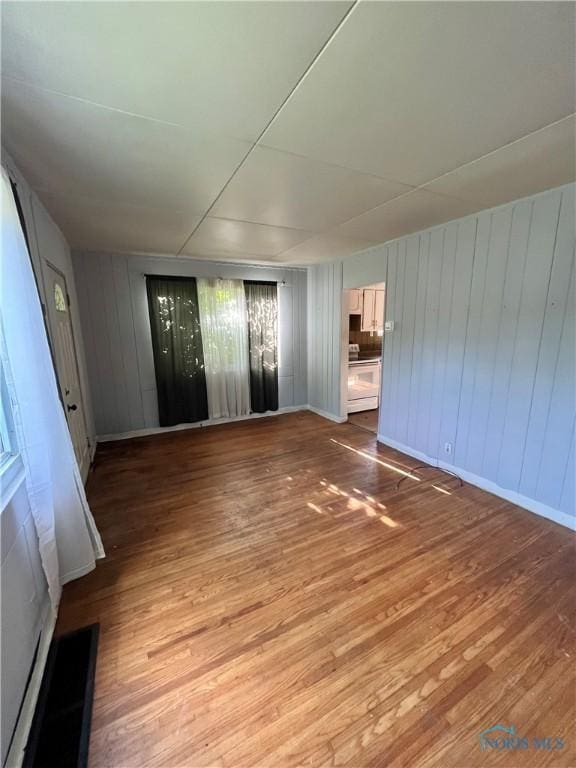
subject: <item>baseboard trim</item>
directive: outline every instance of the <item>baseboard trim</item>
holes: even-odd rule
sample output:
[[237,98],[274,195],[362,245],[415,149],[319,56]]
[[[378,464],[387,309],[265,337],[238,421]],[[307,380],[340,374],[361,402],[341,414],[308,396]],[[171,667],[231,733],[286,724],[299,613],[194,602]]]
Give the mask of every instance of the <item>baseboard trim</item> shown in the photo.
[[35,663],[24,697],[11,745],[6,760],[5,765],[11,768],[21,768],[24,759],[25,752],[44,673],[46,663],[55,627],[57,614],[52,608],[48,600],[47,600]]
[[542,503],[511,490],[503,488],[492,481],[470,472],[455,465],[444,462],[380,434],[377,434],[377,441],[430,465],[455,473],[465,481],[540,516],[550,520],[571,530],[576,531],[576,518]]
[[248,415],[231,418],[213,419],[194,423],[184,424],[168,427],[159,427],[147,428],[118,433],[99,435],[96,438],[97,443],[116,441],[186,430],[217,426],[219,425],[267,417],[271,417],[298,411],[308,410],[309,405],[300,405],[296,406],[288,406],[280,408],[276,411],[268,411],[264,413],[253,413]]
[[306,409],[322,417],[337,423],[343,423],[347,421],[347,417],[337,416],[331,413],[316,408],[312,406],[308,405]]

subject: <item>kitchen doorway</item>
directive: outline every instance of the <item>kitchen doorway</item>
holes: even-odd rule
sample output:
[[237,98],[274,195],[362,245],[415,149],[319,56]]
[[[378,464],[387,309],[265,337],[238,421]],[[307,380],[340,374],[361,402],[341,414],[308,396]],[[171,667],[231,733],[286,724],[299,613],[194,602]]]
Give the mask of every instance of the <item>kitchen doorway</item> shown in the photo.
[[382,354],[385,308],[385,282],[344,290],[343,305],[343,384],[342,388],[343,410],[348,422],[377,434],[382,370]]

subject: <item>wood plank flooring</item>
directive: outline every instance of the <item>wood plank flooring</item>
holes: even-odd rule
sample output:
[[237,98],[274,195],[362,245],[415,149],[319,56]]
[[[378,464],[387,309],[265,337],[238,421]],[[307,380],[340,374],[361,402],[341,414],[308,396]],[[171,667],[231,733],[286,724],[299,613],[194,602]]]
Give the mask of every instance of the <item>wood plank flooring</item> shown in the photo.
[[348,423],[361,427],[375,433],[378,431],[378,409],[375,409],[367,411],[362,411],[348,414]]
[[[92,574],[65,587],[58,628],[62,632],[98,620],[101,626],[90,754],[90,768],[306,766],[474,768],[478,766],[574,766],[576,622],[574,536],[565,529],[441,473],[429,472],[421,479],[409,475],[416,461],[377,444],[374,435],[352,425],[336,425],[309,412],[293,414],[101,445],[87,491],[109,555]],[[514,726],[516,737],[529,739],[527,749],[480,749],[480,732],[494,725]],[[564,749],[536,749],[532,739],[563,738]]]

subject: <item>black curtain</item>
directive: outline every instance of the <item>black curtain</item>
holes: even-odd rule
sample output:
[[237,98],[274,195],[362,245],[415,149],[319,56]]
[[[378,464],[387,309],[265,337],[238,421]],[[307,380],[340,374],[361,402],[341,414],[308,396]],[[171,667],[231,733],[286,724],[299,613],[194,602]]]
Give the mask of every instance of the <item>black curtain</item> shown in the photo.
[[244,281],[248,316],[251,411],[258,413],[278,409],[278,377],[277,326],[278,308],[276,283],[249,281]]
[[195,278],[183,278],[147,276],[147,289],[154,358],[160,426],[168,426],[208,419],[207,395],[196,283]]

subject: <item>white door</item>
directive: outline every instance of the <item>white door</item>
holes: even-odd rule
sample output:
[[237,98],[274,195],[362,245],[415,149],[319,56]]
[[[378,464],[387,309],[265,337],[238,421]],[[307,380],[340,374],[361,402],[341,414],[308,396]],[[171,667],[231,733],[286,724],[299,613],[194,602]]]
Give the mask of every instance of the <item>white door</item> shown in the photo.
[[46,288],[48,309],[58,381],[74,449],[82,478],[86,479],[90,462],[90,454],[76,354],[70,314],[69,297],[64,275],[47,263],[46,268],[47,283]]

